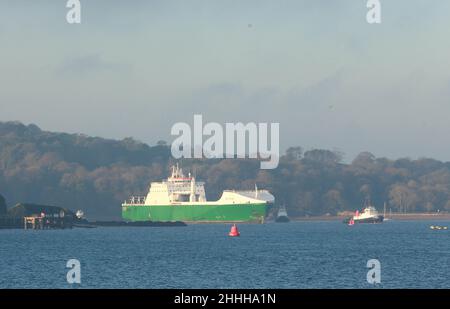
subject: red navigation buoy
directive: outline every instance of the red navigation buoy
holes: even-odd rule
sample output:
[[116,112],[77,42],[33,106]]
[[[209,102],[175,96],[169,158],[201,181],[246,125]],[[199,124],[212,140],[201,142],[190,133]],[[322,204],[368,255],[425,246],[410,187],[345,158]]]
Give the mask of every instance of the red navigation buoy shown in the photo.
[[232,237],[236,237],[240,236],[240,234],[237,228],[236,224],[234,224],[231,228],[230,233],[229,231],[229,236]]
[[354,225],[354,220],[352,217],[349,221],[348,225],[350,226]]

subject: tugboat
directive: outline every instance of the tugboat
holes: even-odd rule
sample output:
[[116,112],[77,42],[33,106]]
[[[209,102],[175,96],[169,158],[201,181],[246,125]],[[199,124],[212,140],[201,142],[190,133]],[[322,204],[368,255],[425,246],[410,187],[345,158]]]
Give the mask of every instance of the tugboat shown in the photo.
[[280,223],[286,223],[290,221],[289,217],[288,217],[286,209],[284,205],[282,207],[281,205],[278,211],[277,218],[276,216],[275,222]]
[[358,223],[382,223],[384,219],[384,216],[379,214],[375,208],[368,203],[366,203],[366,207],[364,209],[361,213],[357,210],[354,216],[344,219],[344,223],[352,225]]

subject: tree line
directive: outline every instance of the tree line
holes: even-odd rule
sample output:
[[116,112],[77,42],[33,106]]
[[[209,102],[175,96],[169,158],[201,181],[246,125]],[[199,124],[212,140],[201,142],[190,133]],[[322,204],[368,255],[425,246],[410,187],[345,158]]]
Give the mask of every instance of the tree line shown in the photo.
[[[305,150],[300,147],[291,147],[281,157],[278,169],[261,171],[259,161],[254,159],[192,159],[179,161],[185,171],[190,171],[200,180],[206,181],[207,199],[218,199],[224,189],[253,189],[255,185],[269,190],[275,195],[277,202],[285,205],[289,213],[294,216],[335,215],[344,211],[353,211],[361,208],[364,200],[369,199],[381,211],[385,202],[388,209],[394,212],[433,212],[450,210],[450,163],[427,158],[415,159],[403,158],[395,160],[378,158],[367,152],[360,153],[351,163],[343,163],[343,153],[321,149]],[[175,163],[170,154],[170,148],[163,140],[153,147],[130,138],[114,140],[77,134],[69,134],[43,131],[35,125],[26,125],[16,122],[0,122],[0,191],[9,206],[19,202],[30,202],[63,207],[73,210],[82,209],[90,218],[107,219],[120,219],[120,205],[129,195],[136,194],[146,195],[150,181],[158,181],[168,176],[171,165]],[[4,207],[0,196],[0,213]]]

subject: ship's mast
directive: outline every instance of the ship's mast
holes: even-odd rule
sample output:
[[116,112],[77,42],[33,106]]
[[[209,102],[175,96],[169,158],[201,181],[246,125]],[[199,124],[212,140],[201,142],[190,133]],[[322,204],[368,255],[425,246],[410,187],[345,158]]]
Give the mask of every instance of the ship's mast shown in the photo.
[[180,178],[184,177],[183,172],[182,174],[182,170],[183,169],[179,168],[179,166],[177,162],[176,166],[172,166],[172,174],[170,178]]

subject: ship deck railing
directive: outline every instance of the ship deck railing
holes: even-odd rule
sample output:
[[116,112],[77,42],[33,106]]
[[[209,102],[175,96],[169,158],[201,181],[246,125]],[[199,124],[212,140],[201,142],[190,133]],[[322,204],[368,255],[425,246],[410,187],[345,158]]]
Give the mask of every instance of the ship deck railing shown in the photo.
[[144,196],[131,196],[127,201],[126,199],[125,204],[137,205],[141,205],[145,204],[146,197]]

